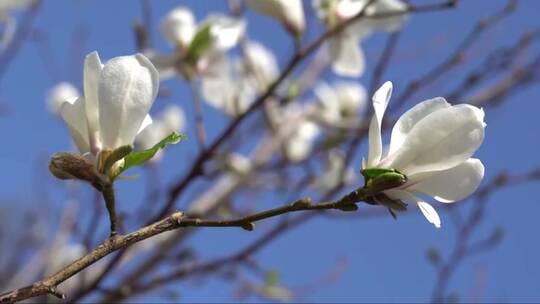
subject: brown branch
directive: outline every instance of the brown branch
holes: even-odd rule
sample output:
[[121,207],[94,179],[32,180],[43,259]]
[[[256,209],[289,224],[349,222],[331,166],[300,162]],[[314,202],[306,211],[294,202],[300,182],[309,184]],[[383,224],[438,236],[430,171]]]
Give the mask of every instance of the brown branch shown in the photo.
[[472,46],[482,35],[486,31],[511,14],[515,9],[517,4],[517,0],[510,0],[504,8],[490,16],[480,20],[476,24],[458,45],[450,55],[442,62],[434,67],[422,76],[410,82],[404,91],[397,99],[397,101],[393,107],[397,109],[404,105],[406,101],[422,88],[427,86],[435,81],[464,61],[466,53]]
[[367,199],[371,194],[361,188],[346,195],[339,200],[331,202],[318,204],[312,204],[309,199],[301,199],[291,204],[257,213],[233,220],[211,220],[189,217],[178,211],[164,219],[125,235],[111,237],[103,242],[92,251],[51,276],[32,285],[11,291],[0,295],[0,303],[9,303],[47,294],[51,294],[61,298],[66,297],[56,289],[58,285],[111,253],[161,233],[185,227],[240,227],[249,231],[254,229],[254,222],[288,213],[312,210],[327,210],[334,209],[346,211],[353,211],[357,208],[356,203]]

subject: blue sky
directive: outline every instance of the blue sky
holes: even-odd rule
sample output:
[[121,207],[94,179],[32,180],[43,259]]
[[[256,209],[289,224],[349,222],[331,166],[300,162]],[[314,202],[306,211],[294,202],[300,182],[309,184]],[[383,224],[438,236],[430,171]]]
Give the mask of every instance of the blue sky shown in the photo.
[[[0,118],[0,133],[4,140],[0,155],[0,166],[4,173],[0,190],[0,206],[9,210],[43,208],[47,224],[54,228],[60,208],[65,205],[64,184],[54,180],[47,172],[47,157],[56,152],[70,149],[70,139],[62,122],[46,111],[45,97],[47,90],[62,79],[81,86],[83,58],[85,54],[97,49],[103,59],[135,52],[131,25],[142,17],[140,1],[123,1],[45,0],[34,23],[38,36],[46,39],[51,55],[44,59],[43,50],[34,39],[25,43],[0,80],[0,104],[8,110]],[[425,258],[426,248],[437,247],[444,254],[452,248],[455,235],[448,215],[442,214],[444,227],[436,231],[416,210],[410,209],[411,215],[401,216],[397,222],[386,216],[373,219],[336,219],[318,218],[286,234],[255,256],[265,268],[278,270],[285,286],[300,286],[329,271],[337,261],[346,260],[346,268],[337,281],[313,291],[300,300],[324,302],[376,302],[429,301],[436,274]],[[540,228],[537,219],[540,209],[537,184],[529,183],[495,192],[488,200],[486,219],[475,233],[474,239],[483,239],[496,227],[501,227],[505,234],[501,245],[486,254],[476,255],[464,262],[451,280],[449,291],[458,291],[462,300],[472,300],[478,276],[485,276],[485,288],[482,292],[481,301],[535,302],[540,300],[540,245],[536,231]],[[456,10],[412,16],[404,28],[396,54],[384,78],[393,81],[396,97],[412,78],[421,75],[450,52],[478,19],[503,6],[506,1],[464,1]],[[486,140],[476,155],[485,163],[487,181],[503,170],[513,173],[525,172],[539,165],[540,146],[538,121],[540,86],[536,85],[512,95],[499,107],[486,109]],[[188,115],[188,140],[169,150],[159,169],[165,186],[180,176],[197,152],[189,87],[176,79],[161,84],[172,92],[172,97],[156,101],[154,114],[171,102],[183,107]],[[515,14],[481,38],[471,51],[476,58],[499,46],[513,43],[523,31],[537,28],[540,2],[530,0],[521,2]],[[233,251],[270,227],[270,223],[261,223],[251,235],[232,229],[206,229],[189,241],[204,257],[216,257]],[[293,51],[284,31],[271,19],[248,12],[248,35],[272,48],[282,65]],[[157,49],[169,50],[158,31],[160,18],[176,5],[182,4],[191,7],[200,21],[209,11],[226,11],[226,1],[163,1],[152,1],[152,40]],[[224,301],[232,299],[233,286],[218,279],[212,279],[202,284],[182,283],[177,286],[185,301]],[[442,96],[456,86],[455,79],[480,63],[473,59],[467,65],[414,97],[415,102],[435,96]],[[118,188],[118,209],[128,209],[131,201],[140,201],[144,186],[145,177],[133,182],[122,182]],[[368,72],[358,81],[368,86],[371,72],[387,34],[376,34],[363,43],[368,62]],[[205,105],[210,136],[216,136],[227,120],[220,114]],[[182,208],[202,187],[196,187],[177,203]],[[282,203],[265,194],[264,207]],[[73,48],[74,37],[86,37],[84,43]],[[81,201],[81,209],[90,208],[88,197]],[[463,202],[462,210],[466,211],[475,200]],[[316,26],[309,34],[313,38],[321,30]],[[529,56],[535,56],[538,46],[530,50]],[[329,72],[324,75],[330,80],[335,77]],[[161,300],[146,296],[140,300]]]

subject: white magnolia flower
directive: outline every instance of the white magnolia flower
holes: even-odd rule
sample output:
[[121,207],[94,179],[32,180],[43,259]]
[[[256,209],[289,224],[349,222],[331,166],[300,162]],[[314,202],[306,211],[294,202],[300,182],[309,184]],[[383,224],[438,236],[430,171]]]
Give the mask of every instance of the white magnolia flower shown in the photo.
[[[378,0],[371,4],[365,11],[366,16],[359,19],[336,35],[329,39],[328,47],[333,69],[336,74],[343,76],[356,77],[362,75],[365,68],[365,58],[359,43],[373,32],[378,31],[383,31],[392,32],[398,30],[403,24],[408,17],[405,13],[407,8],[406,4],[399,0]],[[368,2],[368,0],[314,0],[313,3],[319,17],[330,28],[357,15],[364,7]],[[371,18],[369,17],[381,14],[387,14],[394,13],[397,15],[387,17]]]
[[161,22],[161,31],[166,40],[173,46],[177,46],[183,49],[187,48],[191,42],[196,32],[197,28],[194,15],[187,7],[179,6],[170,11],[163,19]]
[[82,154],[89,152],[95,155],[102,149],[113,150],[121,146],[132,145],[137,134],[152,122],[148,112],[156,97],[159,85],[159,78],[157,70],[147,58],[141,54],[113,58],[103,65],[96,51],[86,56],[84,71],[84,96],[64,103],[60,111],[78,148]]
[[227,51],[236,46],[245,32],[246,24],[243,19],[228,16],[221,14],[211,14],[197,26],[194,16],[188,8],[184,7],[177,7],[170,12],[161,22],[161,30],[165,38],[169,43],[177,48],[176,52],[169,54],[162,54],[155,51],[148,51],[146,54],[159,70],[162,79],[166,79],[179,74],[178,64],[185,54],[192,42],[197,32],[208,26],[210,35],[210,44],[208,48],[196,62],[197,73],[213,73],[213,70]]
[[74,86],[70,83],[66,82],[60,82],[51,89],[49,91],[47,95],[47,107],[50,112],[54,114],[59,114],[60,109],[63,103],[67,101],[76,99],[80,94],[79,90]]
[[250,8],[259,13],[271,16],[281,22],[287,30],[295,35],[301,35],[305,29],[305,20],[302,0],[246,0],[246,2]]
[[421,102],[402,115],[396,123],[392,131],[390,144],[388,152],[383,154],[381,134],[381,127],[382,119],[392,92],[392,82],[386,82],[373,96],[374,115],[371,121],[369,132],[369,149],[368,160],[362,167],[367,168],[375,167],[396,169],[407,177],[407,182],[401,187],[384,191],[387,197],[416,203],[427,219],[437,227],[440,227],[441,221],[436,211],[431,205],[415,196],[415,194],[423,194],[431,196],[438,201],[445,203],[450,203],[464,199],[476,190],[484,175],[484,167],[481,161],[471,157],[481,144],[484,137],[484,113],[482,109],[467,104],[451,105],[444,98],[439,97]]
[[24,8],[34,4],[37,0],[4,0],[0,1],[0,13],[3,13],[16,9]]
[[252,163],[250,159],[248,157],[238,153],[231,153],[227,155],[225,162],[225,166],[232,171],[240,175],[244,175],[248,173],[252,170]]
[[321,114],[323,119],[328,123],[333,124],[337,124],[347,119],[357,119],[359,110],[365,110],[367,96],[365,88],[356,82],[344,82],[337,82],[331,86],[324,82],[320,83],[315,87],[314,92],[321,106]]
[[209,104],[231,116],[235,116],[246,111],[254,99],[258,91],[267,87],[277,76],[278,72],[277,61],[273,53],[258,42],[248,41],[245,45],[243,60],[239,58],[235,58],[231,61],[226,54],[219,57],[213,57],[217,60],[212,64],[212,68],[201,75],[201,84],[202,96]]
[[183,110],[178,105],[170,105],[161,112],[157,119],[156,119],[137,136],[136,141],[142,151],[151,148],[173,132],[179,132],[183,130],[185,126],[186,118]]

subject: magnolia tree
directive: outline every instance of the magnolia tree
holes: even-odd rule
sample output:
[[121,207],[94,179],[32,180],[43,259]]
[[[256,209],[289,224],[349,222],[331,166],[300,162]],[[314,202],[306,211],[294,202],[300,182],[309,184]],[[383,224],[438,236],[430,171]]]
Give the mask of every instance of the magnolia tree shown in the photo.
[[[427,229],[436,236],[454,230],[456,242],[442,253],[435,246],[427,250],[428,261],[434,265],[436,274],[431,293],[423,296],[436,302],[456,300],[448,287],[455,269],[471,254],[491,249],[501,241],[502,229],[483,229],[480,236],[471,236],[481,225],[488,195],[501,187],[540,178],[537,167],[525,172],[495,172],[485,181],[486,166],[475,154],[491,131],[485,126],[493,107],[507,100],[516,89],[534,84],[540,60],[525,53],[539,36],[537,32],[525,31],[503,46],[494,45],[472,52],[474,45],[517,10],[515,1],[487,10],[481,20],[468,20],[470,32],[455,31],[462,42],[446,51],[443,59],[422,67],[423,73],[412,67],[392,73],[392,62],[408,51],[397,43],[414,19],[455,14],[460,1],[342,0],[229,0],[221,8],[206,8],[199,21],[189,5],[168,7],[162,16],[153,11],[158,2],[140,1],[144,20],[133,25],[136,49],[98,56],[99,47],[86,45],[89,51],[75,61],[82,74],[54,85],[46,94],[45,108],[64,125],[74,145],[70,152],[65,146],[55,146],[47,162],[48,179],[61,179],[53,184],[64,189],[63,202],[46,221],[34,205],[20,207],[39,217],[20,230],[12,220],[3,221],[2,242],[21,246],[2,246],[1,302],[66,300],[70,302],[154,301],[178,301],[185,292],[176,282],[216,278],[227,282],[237,300],[258,298],[267,301],[317,300],[316,290],[330,289],[329,280],[339,285],[347,268],[341,261],[308,285],[309,292],[289,285],[278,276],[320,265],[308,252],[277,259],[292,262],[287,269],[271,265],[257,253],[276,254],[272,241],[310,221],[318,221],[321,231],[294,236],[314,241],[320,248],[336,242],[350,242],[332,225],[361,222],[375,216],[386,227],[371,221],[363,223],[378,238],[385,238],[410,217],[417,224],[420,213],[431,225],[406,226],[397,230]],[[44,34],[33,28],[32,22],[50,3],[46,1],[0,1],[0,15],[3,26],[0,53],[3,66],[15,60],[24,41],[34,40],[48,56]],[[226,243],[207,234],[236,227]],[[303,252],[302,246],[289,239],[286,250]],[[406,269],[394,268],[386,275],[404,277]],[[175,87],[186,88],[179,99],[170,97]],[[357,280],[367,279],[365,272],[347,271]],[[367,250],[379,251],[377,245],[357,240]],[[453,91],[437,83],[439,79],[455,84]],[[352,292],[346,299],[374,300]],[[259,24],[264,24],[263,35],[252,35]],[[130,43],[127,37],[114,37],[121,43]],[[396,260],[404,248],[390,253]],[[483,64],[469,64],[472,57]],[[355,253],[346,253],[347,258],[356,259]],[[444,35],[450,29],[435,29]],[[393,297],[402,297],[399,287]],[[216,299],[209,295],[197,301]],[[419,53],[419,45],[408,49]],[[321,216],[338,221],[321,221]],[[279,35],[279,45],[271,45]],[[423,273],[414,273],[422,281]]]

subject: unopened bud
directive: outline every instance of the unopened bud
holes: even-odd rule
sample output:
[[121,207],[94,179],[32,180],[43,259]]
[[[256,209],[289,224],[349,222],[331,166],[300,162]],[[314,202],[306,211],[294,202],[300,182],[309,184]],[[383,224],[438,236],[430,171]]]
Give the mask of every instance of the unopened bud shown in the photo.
[[49,169],[54,176],[60,179],[65,180],[69,179],[86,181],[90,183],[99,190],[101,191],[106,181],[102,175],[98,173],[94,165],[88,161],[81,155],[72,153],[60,152],[51,157],[49,165]]

